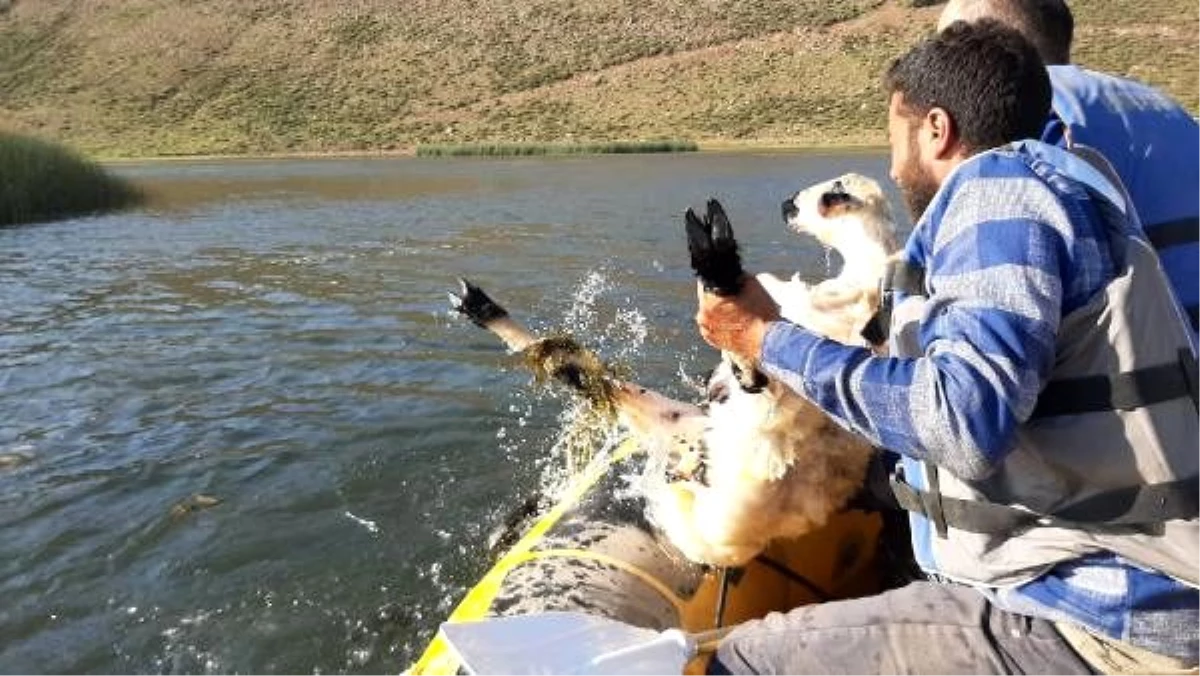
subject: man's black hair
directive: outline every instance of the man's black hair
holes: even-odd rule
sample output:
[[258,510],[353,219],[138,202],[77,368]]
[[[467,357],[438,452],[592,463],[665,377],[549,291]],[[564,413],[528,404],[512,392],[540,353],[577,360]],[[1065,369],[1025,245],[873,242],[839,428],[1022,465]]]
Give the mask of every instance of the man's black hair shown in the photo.
[[1050,65],[1069,64],[1074,28],[1073,16],[1065,0],[973,0],[981,6],[979,18],[994,18],[1016,30],[1034,45],[1045,62]]
[[887,93],[901,93],[903,110],[919,118],[935,107],[945,110],[951,117],[964,147],[973,152],[985,150],[1022,139],[1039,137],[1051,107],[1051,87],[1044,64],[1034,47],[1016,31],[990,18],[974,23],[957,22],[921,42],[891,65],[883,80]]

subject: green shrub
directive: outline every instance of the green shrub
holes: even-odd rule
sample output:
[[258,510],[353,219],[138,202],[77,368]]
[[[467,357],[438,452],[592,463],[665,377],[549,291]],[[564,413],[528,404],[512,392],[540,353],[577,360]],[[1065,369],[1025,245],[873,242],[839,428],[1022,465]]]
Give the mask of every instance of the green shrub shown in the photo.
[[0,226],[46,221],[86,214],[110,211],[137,205],[143,198],[142,193],[128,182],[110,174],[97,164],[62,146],[35,138],[0,132]]

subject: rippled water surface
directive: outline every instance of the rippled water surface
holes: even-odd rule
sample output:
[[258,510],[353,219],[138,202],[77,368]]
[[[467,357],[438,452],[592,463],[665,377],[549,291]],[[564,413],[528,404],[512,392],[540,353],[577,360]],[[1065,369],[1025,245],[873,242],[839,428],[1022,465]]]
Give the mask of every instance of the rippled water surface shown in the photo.
[[879,155],[702,154],[511,160],[354,159],[158,163],[115,167],[151,191],[151,204],[137,212],[0,231],[0,657],[4,673],[132,672],[395,673],[408,666],[458,599],[489,564],[488,539],[525,497],[558,486],[565,461],[554,447],[566,401],[536,386],[491,337],[447,311],[446,294],[460,274],[474,280],[534,328],[571,330],[606,356],[631,367],[639,381],[680,397],[690,396],[680,374],[701,373],[715,357],[693,331],[694,291],[682,229],[682,210],[716,195],[731,214],[749,268],[823,274],[831,263],[819,247],[783,230],[779,204],[798,188],[852,170],[886,180],[886,159]]

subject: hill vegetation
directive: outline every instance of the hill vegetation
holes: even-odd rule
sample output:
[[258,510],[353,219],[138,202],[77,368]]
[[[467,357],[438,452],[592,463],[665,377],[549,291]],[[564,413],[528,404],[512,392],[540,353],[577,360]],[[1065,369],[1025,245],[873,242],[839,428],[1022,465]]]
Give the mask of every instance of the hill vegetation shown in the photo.
[[[934,25],[940,6],[901,0],[639,0],[408,0],[212,0],[184,3],[173,0],[15,0],[0,16],[0,127],[61,141],[99,157],[404,149],[423,144],[504,143],[589,143],[691,139],[708,146],[723,144],[820,145],[880,145],[885,108],[877,83],[886,64]],[[1197,8],[1193,0],[1146,0],[1141,3],[1077,0],[1077,62],[1138,78],[1163,88],[1197,113]]]

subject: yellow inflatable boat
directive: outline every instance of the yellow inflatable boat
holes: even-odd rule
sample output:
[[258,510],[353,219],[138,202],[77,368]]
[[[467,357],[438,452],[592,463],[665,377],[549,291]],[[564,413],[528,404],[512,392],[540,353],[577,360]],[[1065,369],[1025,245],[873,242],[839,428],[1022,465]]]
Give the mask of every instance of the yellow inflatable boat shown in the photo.
[[[467,593],[446,620],[451,623],[564,611],[598,616],[657,631],[675,628],[697,634],[821,600],[862,596],[880,589],[877,545],[882,524],[877,515],[850,510],[834,518],[825,528],[793,540],[777,542],[744,568],[721,571],[689,562],[646,521],[644,501],[625,487],[625,477],[640,473],[646,458],[634,441],[626,441],[607,454],[598,455],[572,482],[563,499],[536,522]],[[464,664],[443,631],[439,631],[407,674],[456,674]],[[685,673],[702,673],[707,655],[701,645],[701,654],[687,665]]]

